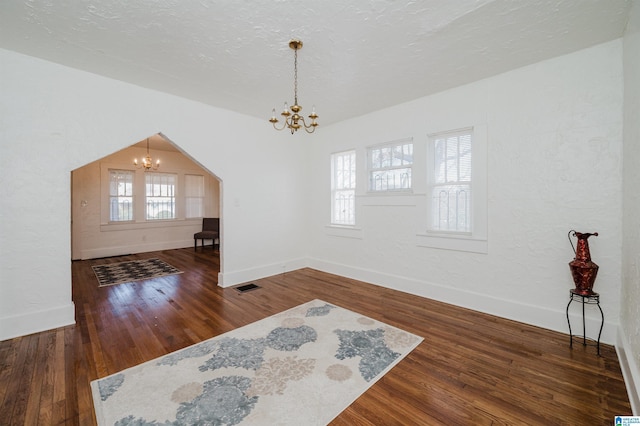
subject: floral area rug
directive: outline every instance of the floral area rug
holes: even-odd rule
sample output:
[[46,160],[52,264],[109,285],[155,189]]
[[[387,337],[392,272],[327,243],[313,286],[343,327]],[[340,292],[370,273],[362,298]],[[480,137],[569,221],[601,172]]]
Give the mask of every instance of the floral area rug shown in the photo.
[[154,278],[182,273],[182,271],[159,259],[156,258],[137,260],[116,263],[91,266],[98,280],[100,287]]
[[189,347],[98,380],[91,383],[98,425],[326,425],[417,346],[423,338],[320,300],[315,300]]

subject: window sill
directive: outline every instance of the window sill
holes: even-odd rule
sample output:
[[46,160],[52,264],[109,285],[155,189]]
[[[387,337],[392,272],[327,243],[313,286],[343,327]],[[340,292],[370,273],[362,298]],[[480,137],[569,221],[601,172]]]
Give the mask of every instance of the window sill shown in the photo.
[[361,196],[364,197],[390,196],[411,196],[415,194],[412,188],[407,189],[385,190],[376,191],[372,190],[368,190]]
[[199,225],[203,222],[199,218],[197,219],[167,220],[159,220],[139,222],[114,223],[102,224],[100,226],[100,232],[122,231],[126,231],[138,229],[166,228],[171,227],[175,227]]
[[325,225],[325,231],[326,235],[345,238],[362,239],[362,229],[353,226],[339,225]]
[[422,247],[434,248],[448,250],[486,254],[488,254],[488,241],[485,239],[481,239],[470,237],[449,235],[418,234],[416,237],[416,245]]

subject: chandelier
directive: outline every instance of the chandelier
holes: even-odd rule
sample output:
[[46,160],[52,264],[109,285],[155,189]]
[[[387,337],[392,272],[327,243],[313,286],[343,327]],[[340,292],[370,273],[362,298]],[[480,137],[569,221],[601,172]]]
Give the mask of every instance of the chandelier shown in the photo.
[[151,170],[157,170],[160,165],[160,160],[158,159],[155,164],[153,162],[149,152],[149,137],[146,140],[146,145],[147,153],[145,158],[141,159],[141,164],[138,163],[138,159],[134,159],[133,164],[138,168],[144,168],[144,172]]
[[298,104],[297,91],[297,58],[298,50],[303,47],[303,41],[296,39],[292,39],[289,43],[289,47],[294,50],[294,104],[290,108],[285,101],[283,110],[280,114],[284,117],[284,122],[281,127],[276,126],[279,121],[276,117],[276,111],[273,107],[271,118],[269,120],[273,125],[276,130],[283,130],[287,127],[293,135],[299,128],[304,128],[307,133],[313,133],[318,125],[316,120],[318,116],[315,111],[315,106],[312,107],[312,112],[308,117],[311,121],[308,125],[305,121],[305,118],[299,114],[303,107]]

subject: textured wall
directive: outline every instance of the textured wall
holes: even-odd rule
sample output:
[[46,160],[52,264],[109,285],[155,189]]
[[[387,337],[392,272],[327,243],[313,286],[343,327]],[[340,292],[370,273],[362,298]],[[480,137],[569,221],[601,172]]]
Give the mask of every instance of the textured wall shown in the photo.
[[[0,194],[3,210],[0,226],[0,340],[72,323],[74,319],[74,307],[71,299],[70,232],[71,171],[79,167],[117,151],[160,131],[222,181],[222,215],[224,247],[221,280],[227,284],[271,274],[274,269],[282,273],[282,263],[289,265],[305,251],[306,218],[292,213],[305,209],[304,182],[297,178],[303,173],[299,159],[304,157],[304,146],[289,134],[271,131],[267,122],[94,75],[0,49],[0,82],[2,89],[0,104],[2,154],[0,158]],[[284,240],[287,244],[273,244]]]
[[636,402],[635,413],[640,414],[640,252],[640,105],[640,5],[636,1],[632,6],[631,17],[624,40],[625,101],[624,105],[625,123],[624,127],[623,222],[622,296],[621,301],[621,321],[622,337],[627,345],[626,354],[630,359],[630,372],[634,377],[636,388],[635,395],[632,395],[632,402]]
[[[304,143],[287,133],[266,132],[260,121],[2,50],[2,144],[0,197],[4,205],[20,207],[5,210],[0,228],[1,256],[0,338],[70,323],[73,310],[70,294],[70,171],[160,130],[222,180],[222,213],[225,236],[222,278],[226,285],[300,266],[310,232],[312,261],[315,267],[566,332],[564,310],[571,281],[567,265],[573,254],[565,236],[569,228],[602,233],[592,244],[593,259],[602,267],[595,287],[602,295],[606,317],[605,340],[612,342],[620,314],[622,185],[622,41],[615,41],[325,128]],[[467,126],[486,125],[489,144],[489,251],[488,255],[432,249],[416,245],[416,236],[420,231],[424,171],[415,167],[416,193],[410,197],[367,197],[360,191],[358,219],[361,230],[354,235],[328,231],[329,205],[329,153],[356,147],[362,167],[365,146],[411,136],[415,139],[417,165],[428,133]],[[597,318],[595,310],[588,310],[589,326]],[[32,158],[29,169],[17,160]],[[47,238],[41,237],[43,227],[49,230]]]
[[[573,285],[567,264],[574,256],[566,234],[571,228],[584,232],[599,232],[600,236],[591,240],[591,253],[600,270],[595,289],[600,292],[606,319],[603,339],[614,344],[620,305],[622,118],[622,42],[617,40],[384,110],[323,129],[323,145],[314,144],[313,169],[318,170],[312,192],[325,195],[314,200],[314,266],[410,292],[557,330],[568,332],[565,313],[569,290]],[[424,147],[429,133],[462,128],[469,126],[486,126],[488,138],[489,253],[481,254],[420,247],[416,235],[423,232],[426,151]],[[365,194],[364,158],[367,146],[399,139],[413,136],[415,146],[414,195],[374,196]],[[329,226],[329,153],[356,148],[360,168],[357,219],[358,232],[334,231]],[[588,326],[596,337],[600,314],[590,306],[587,310]],[[579,309],[573,305],[576,321]]]

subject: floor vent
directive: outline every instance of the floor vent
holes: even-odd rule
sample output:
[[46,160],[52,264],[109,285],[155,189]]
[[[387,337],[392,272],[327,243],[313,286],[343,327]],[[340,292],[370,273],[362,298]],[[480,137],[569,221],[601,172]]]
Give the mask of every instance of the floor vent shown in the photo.
[[261,287],[257,285],[252,283],[250,284],[242,285],[234,288],[239,292],[242,293],[257,289],[258,289]]

